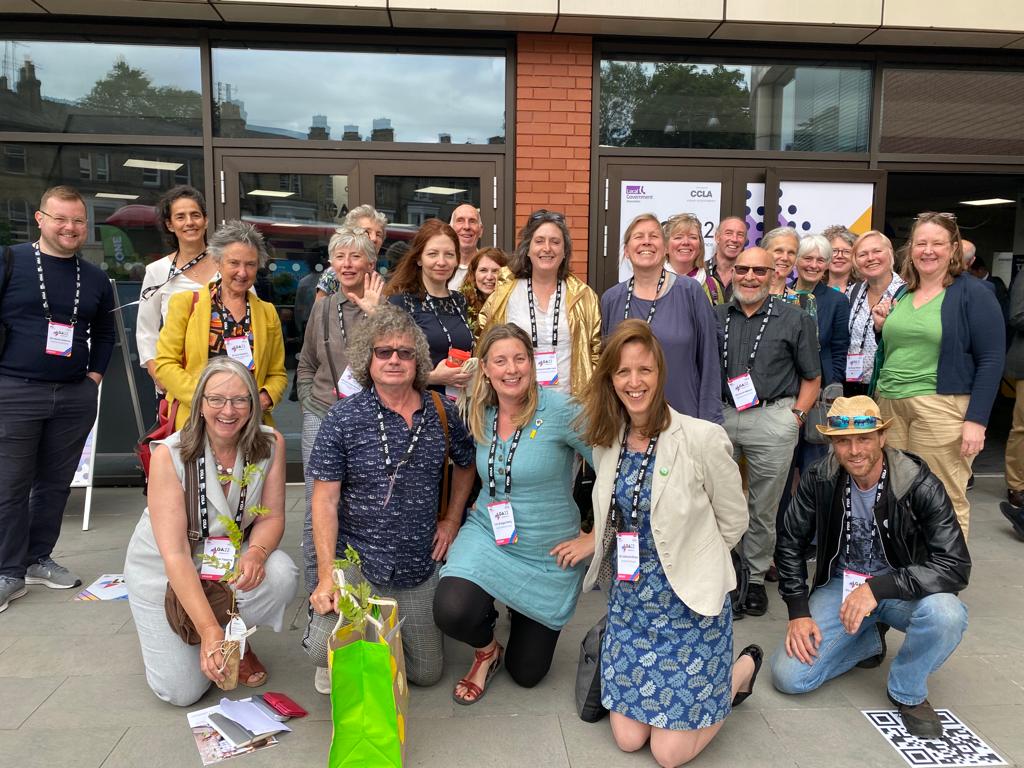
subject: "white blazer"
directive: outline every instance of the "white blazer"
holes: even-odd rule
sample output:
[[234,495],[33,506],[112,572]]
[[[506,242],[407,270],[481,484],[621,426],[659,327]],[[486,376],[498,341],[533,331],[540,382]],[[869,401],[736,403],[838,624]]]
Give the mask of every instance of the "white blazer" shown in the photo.
[[[748,528],[748,511],[738,467],[732,457],[732,447],[724,428],[713,423],[692,418],[671,410],[671,424],[660,436],[655,450],[651,497],[651,524],[657,553],[673,591],[690,608],[701,615],[716,616],[722,612],[726,594],[736,586],[730,551]],[[613,447],[594,447],[593,457],[597,476],[593,494],[596,551],[583,583],[583,592],[591,589],[596,581],[603,556],[601,544],[608,519],[609,504],[621,440],[621,431]]]

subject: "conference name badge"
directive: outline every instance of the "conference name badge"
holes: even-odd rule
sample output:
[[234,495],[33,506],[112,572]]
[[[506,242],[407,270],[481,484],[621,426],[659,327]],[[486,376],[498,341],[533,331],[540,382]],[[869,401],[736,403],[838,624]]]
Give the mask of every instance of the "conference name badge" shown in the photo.
[[638,582],[640,575],[640,555],[638,534],[634,532],[618,532],[616,537],[617,547],[617,579],[621,581]]
[[247,337],[243,336],[241,337],[228,337],[224,339],[226,352],[231,359],[235,360],[250,369],[254,368],[254,362],[250,345]]
[[209,537],[204,540],[204,555],[199,578],[206,580],[220,580],[234,563],[236,551],[234,546],[227,537]]
[[727,380],[727,383],[737,411],[743,411],[758,404],[758,398],[753,381],[749,373],[744,373],[740,375]]
[[542,386],[554,386],[559,384],[556,352],[552,351],[535,353],[536,377],[537,383]]
[[843,571],[843,585],[842,602],[845,602],[851,593],[869,580],[872,576],[847,569]]
[[849,354],[847,358],[846,367],[846,382],[861,382],[864,371],[864,354]]
[[507,500],[492,502],[487,505],[496,544],[502,546],[516,543],[518,539],[518,534],[516,530],[513,511],[511,503]]
[[349,365],[338,379],[337,386],[337,391],[340,397],[345,398],[361,392],[363,388],[355,378]]
[[48,326],[45,350],[46,354],[64,357],[71,357],[72,351],[74,328],[72,325],[59,323],[49,321]]

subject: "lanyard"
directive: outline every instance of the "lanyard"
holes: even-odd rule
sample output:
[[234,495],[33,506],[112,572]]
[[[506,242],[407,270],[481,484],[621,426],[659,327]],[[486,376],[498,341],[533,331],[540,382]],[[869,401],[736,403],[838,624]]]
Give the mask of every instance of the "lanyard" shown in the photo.
[[[666,279],[666,270],[662,269],[657,286],[654,299],[652,302],[647,315],[646,321],[649,325],[652,322],[655,315],[657,303]],[[629,315],[631,302],[633,296],[635,277],[631,277],[628,284],[623,320],[629,319]]]
[[149,299],[165,285],[169,283],[177,277],[200,262],[207,254],[206,249],[189,261],[179,269],[175,267],[173,259],[168,274],[164,282],[158,285],[150,286],[142,293],[141,300],[144,301]]
[[[488,458],[488,479],[490,496],[496,499],[495,462],[495,456],[498,439],[498,411],[496,407],[492,428],[492,438]],[[513,457],[519,443],[522,432],[522,428],[517,428],[511,439],[507,456],[505,460],[504,477],[504,492],[506,501],[510,498],[512,481],[511,474],[511,468]]]
[[[641,463],[633,489],[631,500],[631,524],[634,531],[636,529],[641,493],[648,466],[654,454],[658,438],[656,434],[650,440]],[[610,503],[610,514],[614,530],[620,531],[622,527],[622,521],[617,514],[616,492],[621,474],[622,467],[627,450],[627,445],[629,430],[628,424],[625,429],[613,480]]]
[[[865,310],[865,320],[858,349],[858,353],[863,353],[868,338],[868,334],[873,332],[873,321],[871,309],[867,308],[867,302],[869,286],[865,281],[863,289],[858,297],[856,305],[851,313],[850,326],[851,332],[859,312],[863,309]],[[890,296],[891,281],[889,286],[887,287],[880,298],[878,302]]]
[[[441,319],[436,307],[436,298],[428,294],[424,302],[427,307],[431,311],[441,328],[447,338],[449,349],[455,348],[450,331]],[[455,303],[458,315],[471,338],[473,332],[469,329],[469,325],[458,304],[454,299],[450,300]]]
[[224,338],[247,336],[251,329],[251,306],[247,292],[245,297],[246,305],[245,314],[241,323],[235,321],[233,315],[228,311],[223,302],[222,295],[222,286],[218,285],[216,291],[216,300],[218,311],[221,317],[223,333]]
[[[52,321],[52,314],[49,306],[44,279],[42,260],[38,240],[33,245],[39,280],[44,316],[48,323]],[[76,272],[75,292],[74,299],[73,308],[69,324],[74,327],[77,322],[80,303],[81,279],[80,259],[76,253],[74,256]]]
[[[846,540],[845,545],[845,551],[846,567],[850,567],[850,542],[852,538],[852,525],[851,521],[852,513],[852,492],[851,487],[853,480],[848,476],[844,494],[844,511]],[[882,497],[887,476],[887,464],[883,458],[883,468],[878,483],[874,502],[872,507],[872,511],[877,507]]]
[[[532,286],[532,277],[527,277],[527,291],[531,328],[531,332],[532,342],[535,349],[539,347],[538,333],[537,328],[535,301]],[[562,292],[562,282],[558,281],[556,289],[553,311],[552,336],[551,345],[553,349],[557,349],[559,317]]]
[[[205,452],[197,458],[199,493],[199,501],[201,534],[204,539],[209,537],[209,523],[207,505],[205,459]],[[247,490],[246,486],[240,485],[239,502],[235,517],[235,523],[240,529],[244,513]]]
[[422,417],[412,434],[407,449],[396,466],[392,461],[384,421],[383,409],[374,389],[374,397],[377,407],[377,415],[378,433],[385,459],[385,468],[387,473],[393,481],[399,469],[408,462],[414,450],[420,436],[426,418]]
[[[770,317],[775,297],[773,295],[769,300],[765,315],[754,341],[747,365],[746,372],[749,373],[752,369],[754,363],[755,355],[761,341]],[[728,311],[726,315],[724,330],[722,363],[724,372],[728,375],[729,336],[732,312]]]
[[[343,346],[347,347],[347,335],[345,321],[343,314],[343,306],[345,301],[339,302],[337,310],[341,333],[343,340]],[[325,344],[327,343],[327,339],[325,337]]]

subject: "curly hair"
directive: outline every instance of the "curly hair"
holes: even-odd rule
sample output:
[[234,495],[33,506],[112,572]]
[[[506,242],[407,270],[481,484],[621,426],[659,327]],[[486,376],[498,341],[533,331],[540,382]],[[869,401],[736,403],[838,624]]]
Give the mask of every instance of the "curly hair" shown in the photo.
[[570,270],[569,265],[572,252],[572,241],[565,218],[562,213],[542,209],[538,209],[531,214],[519,233],[519,238],[517,246],[510,258],[508,266],[513,276],[517,278],[526,278],[532,276],[532,263],[529,257],[530,244],[535,233],[543,224],[554,224],[560,231],[562,236],[564,257],[558,269],[557,280],[565,280]]
[[417,325],[411,315],[394,305],[382,305],[361,323],[353,334],[346,350],[348,360],[353,376],[360,385],[368,389],[373,383],[370,374],[370,365],[374,347],[377,342],[390,338],[404,336],[412,340],[416,355],[416,376],[413,387],[421,391],[426,388],[428,376],[433,371],[427,340],[423,332]]
[[833,225],[824,229],[823,234],[826,239],[830,242],[835,239],[841,239],[852,247],[858,236],[843,225]]
[[237,219],[227,221],[218,228],[209,240],[207,248],[215,263],[220,265],[224,249],[236,243],[240,243],[256,250],[258,258],[258,265],[261,269],[267,265],[269,257],[263,236],[254,225]]
[[363,228],[351,227],[346,225],[335,230],[328,244],[328,257],[332,258],[336,249],[343,248],[352,248],[363,252],[369,263],[371,270],[376,267],[377,255],[376,248]]

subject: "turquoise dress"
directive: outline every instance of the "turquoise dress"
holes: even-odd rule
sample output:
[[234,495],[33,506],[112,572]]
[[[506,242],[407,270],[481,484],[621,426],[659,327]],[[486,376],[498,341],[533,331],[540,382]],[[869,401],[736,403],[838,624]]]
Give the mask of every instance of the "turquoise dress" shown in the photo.
[[487,508],[489,502],[504,500],[504,469],[510,440],[498,441],[495,463],[496,496],[489,495],[487,463],[495,408],[489,408],[485,414],[486,440],[477,446],[476,462],[484,486],[448,554],[447,564],[440,570],[440,577],[458,577],[469,580],[505,605],[551,629],[560,630],[573,615],[585,570],[582,564],[562,570],[549,552],[558,544],[580,535],[580,512],[572,497],[574,457],[579,452],[589,464],[592,453],[571,426],[580,409],[564,394],[542,388],[534,420],[525,427],[513,458],[511,500],[518,538],[516,542],[502,546],[496,544]]
[[[650,519],[653,466],[651,462],[643,479],[637,522],[642,575],[636,583],[612,579],[606,630],[600,656],[603,707],[637,721],[669,730],[692,730],[708,727],[724,719],[731,710],[732,634],[731,602],[728,594],[719,616],[703,616],[685,605],[668,582],[656,550]],[[644,453],[627,451],[623,462],[622,473],[614,492],[619,510],[631,510],[632,496]],[[612,574],[616,573],[616,555],[613,549]]]

